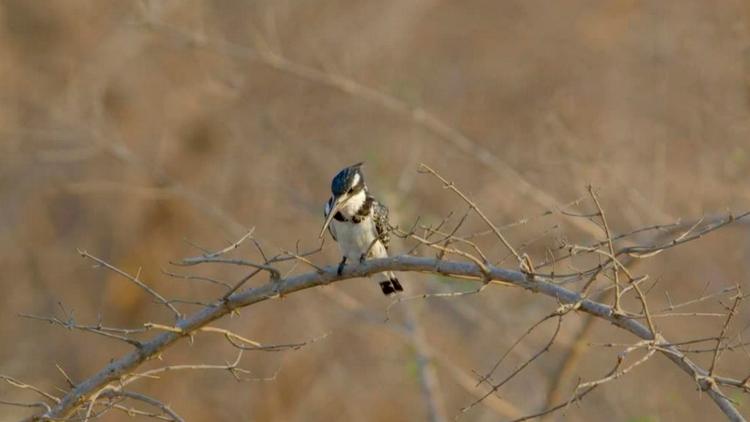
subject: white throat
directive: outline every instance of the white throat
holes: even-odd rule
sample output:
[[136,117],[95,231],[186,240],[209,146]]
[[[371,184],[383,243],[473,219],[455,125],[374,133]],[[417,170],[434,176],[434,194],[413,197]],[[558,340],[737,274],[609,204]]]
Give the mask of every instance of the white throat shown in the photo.
[[360,209],[366,200],[366,194],[364,189],[361,189],[360,191],[351,197],[345,202],[341,205],[340,211],[343,216],[348,219],[354,216]]

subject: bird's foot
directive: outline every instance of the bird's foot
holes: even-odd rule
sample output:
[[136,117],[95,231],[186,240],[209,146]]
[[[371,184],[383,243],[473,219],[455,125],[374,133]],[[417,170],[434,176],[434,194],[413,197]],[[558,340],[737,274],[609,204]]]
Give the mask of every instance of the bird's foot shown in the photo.
[[338,266],[337,271],[337,275],[340,276],[341,276],[347,259],[346,256],[344,256]]

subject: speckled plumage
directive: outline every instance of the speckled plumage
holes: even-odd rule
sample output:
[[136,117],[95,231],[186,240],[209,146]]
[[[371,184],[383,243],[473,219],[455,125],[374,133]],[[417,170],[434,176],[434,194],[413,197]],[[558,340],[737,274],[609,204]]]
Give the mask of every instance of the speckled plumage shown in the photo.
[[389,209],[384,205],[374,200],[372,204],[372,213],[378,235],[386,250],[388,250],[390,245],[389,211]]
[[[347,260],[352,261],[363,260],[369,258],[382,258],[388,256],[388,248],[390,244],[389,221],[389,211],[387,207],[378,201],[368,192],[361,169],[362,162],[341,170],[335,177],[331,183],[332,196],[326,204],[323,217],[327,217],[336,208],[336,213],[332,218],[327,228],[340,247],[343,257],[339,269],[342,270]],[[380,280],[380,286],[385,295],[404,290],[393,272],[385,272],[376,275]]]

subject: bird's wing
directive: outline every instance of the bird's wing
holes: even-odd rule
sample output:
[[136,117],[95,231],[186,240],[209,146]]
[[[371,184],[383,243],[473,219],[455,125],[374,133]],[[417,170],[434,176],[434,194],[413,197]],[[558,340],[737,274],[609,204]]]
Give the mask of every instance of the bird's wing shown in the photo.
[[[328,230],[335,242],[337,239],[334,227],[333,220],[328,226]],[[324,211],[324,218],[327,218],[329,213],[331,210],[331,199],[329,199],[329,201],[325,204]]]
[[387,207],[377,201],[373,201],[372,209],[373,215],[372,217],[375,225],[376,233],[386,250],[388,249],[390,241],[389,218],[389,211]]

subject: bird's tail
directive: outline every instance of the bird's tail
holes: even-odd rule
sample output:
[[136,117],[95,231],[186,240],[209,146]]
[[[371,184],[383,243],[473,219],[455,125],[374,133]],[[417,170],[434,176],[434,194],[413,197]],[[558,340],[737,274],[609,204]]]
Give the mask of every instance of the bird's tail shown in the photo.
[[398,279],[393,272],[384,272],[379,274],[382,281],[379,281],[383,294],[387,296],[398,292],[402,292],[403,288]]

